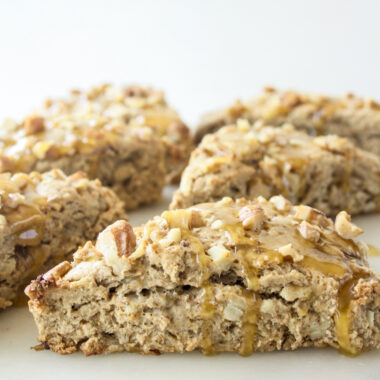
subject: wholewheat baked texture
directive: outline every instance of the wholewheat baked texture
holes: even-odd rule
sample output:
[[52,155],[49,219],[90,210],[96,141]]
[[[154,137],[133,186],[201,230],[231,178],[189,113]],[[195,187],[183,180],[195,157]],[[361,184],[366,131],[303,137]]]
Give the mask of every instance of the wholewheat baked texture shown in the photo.
[[147,353],[179,352],[199,350],[207,354],[226,351],[236,351],[245,356],[255,351],[292,350],[302,347],[335,347],[350,355],[380,347],[380,277],[366,265],[367,245],[351,240],[363,231],[351,223],[347,212],[338,213],[335,224],[321,212],[304,205],[294,206],[281,196],[275,196],[268,201],[261,197],[253,201],[224,199],[215,203],[200,204],[189,209],[167,211],[142,226],[133,229],[127,222],[118,221],[101,233],[95,246],[89,243],[75,253],[73,263],[63,262],[31,283],[25,291],[30,298],[29,307],[34,316],[43,346],[61,354],[82,350],[86,355],[124,351]]
[[43,174],[34,172],[28,175],[19,173],[12,176],[8,173],[0,176],[0,309],[10,306],[24,286],[33,278],[49,269],[61,261],[70,259],[73,252],[87,241],[95,239],[100,231],[114,221],[125,217],[123,204],[111,190],[102,186],[98,180],[89,181],[84,173],[79,172],[68,177],[58,170],[54,170]]
[[348,138],[358,147],[380,156],[380,104],[371,99],[365,99],[349,94],[343,97],[332,97],[301,93],[294,91],[280,91],[267,86],[261,95],[246,102],[237,101],[231,106],[225,109],[210,113],[204,116],[197,129],[195,138],[198,143],[205,134],[213,132],[226,125],[235,123],[240,117],[253,122],[262,119],[267,125],[280,126],[286,122],[292,123],[297,129],[303,130],[312,135],[327,135],[332,134]]
[[[20,124],[8,119],[0,130],[0,172],[43,172],[53,169],[61,169],[68,175],[82,170],[92,179],[99,178],[103,185],[111,187],[124,202],[127,209],[134,209],[141,205],[150,203],[160,199],[165,180],[166,171],[165,164],[165,152],[162,140],[152,128],[127,123],[120,118],[112,117],[101,111],[97,102],[90,101],[86,103],[85,99],[92,99],[90,91],[86,96],[77,94],[72,102],[56,101],[47,101],[45,109],[27,118]],[[94,97],[99,93],[94,89]]]
[[244,197],[252,199],[260,195],[266,197],[281,194],[295,204],[300,203],[310,205],[330,215],[334,215],[342,209],[352,214],[366,213],[380,211],[380,157],[355,147],[349,140],[335,136],[325,136],[313,137],[288,125],[281,127],[264,126],[258,122],[252,127],[247,121],[239,120],[236,126],[228,126],[213,134],[205,136],[201,143],[192,154],[188,167],[184,171],[179,188],[174,195],[170,208],[185,208],[198,203],[218,200],[224,196],[235,198]]
[[59,116],[70,114],[93,113],[114,121],[118,121],[130,126],[149,127],[160,139],[164,146],[165,152],[165,164],[167,173],[166,178],[168,183],[178,183],[181,174],[188,160],[193,146],[192,137],[188,128],[181,119],[176,111],[168,105],[163,92],[149,87],[134,86],[116,86],[105,84],[91,88],[87,91],[73,90],[68,98],[62,99],[48,99],[41,111],[42,115]]

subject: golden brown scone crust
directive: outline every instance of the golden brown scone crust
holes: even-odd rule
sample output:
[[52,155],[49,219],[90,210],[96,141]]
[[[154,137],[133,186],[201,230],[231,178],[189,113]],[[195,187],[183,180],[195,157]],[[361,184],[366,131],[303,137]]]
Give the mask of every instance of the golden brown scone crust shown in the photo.
[[87,241],[95,239],[98,233],[108,225],[118,219],[126,217],[123,204],[113,191],[101,185],[98,180],[90,181],[84,173],[80,172],[67,176],[57,169],[43,174],[37,173],[25,174],[19,173],[12,176],[8,174],[0,174],[0,292],[0,309],[10,306],[24,285],[38,274],[46,271],[61,261],[70,259],[73,252]]
[[192,154],[190,161],[182,176],[180,187],[174,195],[170,208],[184,208],[199,203],[218,200],[224,196],[235,198],[243,197],[253,199],[260,195],[266,197],[281,194],[292,202],[310,205],[330,215],[335,215],[341,210],[345,210],[351,214],[378,212],[380,207],[380,157],[355,147],[348,139],[332,135],[314,137],[296,129],[291,125],[287,124],[281,127],[270,127],[258,122],[252,126],[247,121],[241,120],[236,125],[228,126],[215,133],[206,136]]
[[188,209],[167,211],[142,226],[133,229],[125,222],[116,222],[99,235],[96,245],[89,243],[75,253],[73,263],[65,262],[33,281],[25,291],[30,298],[29,307],[34,316],[39,332],[39,339],[46,348],[64,354],[82,350],[86,355],[124,351],[137,351],[143,353],[181,352],[197,350],[207,353],[234,351],[246,356],[254,351],[291,350],[301,347],[320,347],[333,346],[350,355],[380,347],[380,277],[367,267],[367,247],[362,243],[351,240],[362,231],[351,223],[347,214],[341,213],[335,224],[321,212],[304,205],[294,206],[283,197],[275,196],[268,201],[261,197],[253,201],[224,199],[216,203],[199,204]]

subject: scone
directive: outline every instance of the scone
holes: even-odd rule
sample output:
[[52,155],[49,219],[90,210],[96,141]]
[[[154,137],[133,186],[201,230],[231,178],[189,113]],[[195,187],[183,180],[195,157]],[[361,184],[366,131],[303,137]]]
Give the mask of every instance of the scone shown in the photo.
[[185,208],[195,204],[217,200],[225,196],[235,198],[244,197],[252,199],[260,195],[266,197],[281,194],[295,204],[300,203],[310,205],[331,216],[343,209],[352,214],[366,213],[380,211],[380,157],[355,147],[349,140],[335,136],[327,136],[313,137],[288,125],[281,127],[262,126],[259,122],[251,127],[247,121],[239,120],[236,126],[228,126],[213,134],[207,135],[192,154],[188,167],[184,171],[179,188],[173,198],[171,208]]
[[300,93],[293,91],[279,91],[272,88],[266,88],[261,95],[246,102],[236,101],[231,107],[205,115],[198,127],[195,139],[199,142],[206,133],[212,133],[223,126],[234,123],[241,117],[253,122],[261,118],[268,125],[277,126],[289,121],[298,129],[303,130],[312,135],[324,135],[333,134],[348,138],[358,147],[380,156],[380,105],[371,99],[366,100],[350,94],[344,97],[331,97]]
[[39,339],[45,348],[64,354],[82,350],[86,355],[124,351],[147,353],[181,352],[199,350],[207,354],[234,350],[245,356],[255,351],[292,350],[302,347],[334,347],[349,355],[380,347],[380,277],[367,266],[365,244],[351,240],[363,231],[351,223],[347,213],[341,212],[334,223],[319,211],[304,205],[294,206],[279,195],[268,201],[261,197],[253,201],[224,199],[216,203],[199,204],[191,208],[165,212],[142,226],[133,229],[127,222],[119,221],[104,230],[99,236],[95,246],[89,242],[75,253],[73,262],[64,262],[39,277],[27,287],[26,292],[30,298],[29,307],[34,316],[39,332]]
[[54,170],[43,174],[34,172],[28,175],[24,174],[0,174],[0,183],[0,309],[10,306],[18,294],[31,279],[51,268],[61,261],[69,259],[74,251],[88,240],[96,239],[99,232],[112,222],[125,217],[123,204],[111,190],[101,186],[99,180],[89,181],[85,175],[79,172],[68,177],[58,170]]
[[45,102],[45,106],[41,111],[42,115],[57,116],[91,112],[113,121],[119,121],[131,126],[148,126],[160,138],[164,145],[165,153],[165,163],[167,174],[167,182],[171,183],[178,182],[183,169],[188,161],[193,144],[189,129],[180,118],[177,112],[168,105],[164,96],[163,92],[149,87],[133,86],[118,87],[105,84],[85,91],[73,90],[67,99],[50,99]]

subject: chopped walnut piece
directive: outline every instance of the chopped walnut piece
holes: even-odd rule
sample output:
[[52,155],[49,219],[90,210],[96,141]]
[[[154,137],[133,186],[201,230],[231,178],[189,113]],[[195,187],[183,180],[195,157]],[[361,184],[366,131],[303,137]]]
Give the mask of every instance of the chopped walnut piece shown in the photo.
[[106,256],[121,257],[128,256],[135,250],[136,246],[136,237],[133,230],[132,226],[128,222],[121,220],[106,228],[103,232],[99,234],[96,244],[96,249]]
[[189,222],[189,228],[195,228],[200,227],[204,225],[204,221],[203,220],[200,212],[194,209],[192,209],[191,212],[191,214]]
[[263,208],[262,208],[255,205],[251,206],[246,206],[241,209],[239,213],[239,217],[245,229],[259,230],[264,222],[267,218],[264,212]]
[[58,279],[63,277],[72,267],[70,263],[67,261],[63,261],[65,262],[62,262],[44,274],[44,277],[47,281],[47,279],[51,279],[58,280]]
[[292,243],[288,244],[277,249],[284,257],[290,257],[296,262],[300,261],[303,259],[303,255],[302,255],[294,249],[293,245],[291,244]]
[[308,240],[315,242],[319,241],[320,236],[320,232],[317,226],[311,224],[304,220],[303,220],[299,226],[298,225],[298,230],[302,236],[303,237]]
[[9,172],[13,170],[15,166],[15,164],[13,160],[12,159],[5,156],[1,156],[0,154],[0,172]]
[[324,227],[328,225],[329,221],[327,217],[320,211],[308,206],[304,205],[294,206],[295,213],[294,217],[297,219],[305,220],[313,224],[315,224],[320,225]]
[[351,217],[346,211],[342,211],[336,216],[335,223],[335,228],[337,233],[342,237],[346,239],[352,239],[359,235],[364,231],[355,225],[356,224],[351,223]]
[[31,135],[43,132],[45,129],[44,118],[37,116],[33,116],[26,118],[23,125],[25,130],[26,135]]
[[222,245],[215,245],[217,246],[213,246],[207,250],[208,255],[209,255],[215,264],[222,270],[223,270],[227,269],[232,260],[231,254],[229,250],[228,250]]
[[269,201],[274,204],[274,205],[278,211],[289,211],[292,205],[290,201],[287,200],[287,199],[280,195],[276,195],[278,196],[272,196]]

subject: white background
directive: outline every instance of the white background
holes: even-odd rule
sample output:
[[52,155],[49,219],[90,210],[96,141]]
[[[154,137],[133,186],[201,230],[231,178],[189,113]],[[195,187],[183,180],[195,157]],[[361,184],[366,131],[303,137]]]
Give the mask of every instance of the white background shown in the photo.
[[339,94],[350,91],[380,99],[380,0],[314,0],[242,1],[238,0],[214,1],[197,0],[187,1],[126,1],[98,0],[26,1],[0,0],[0,119],[6,116],[21,117],[25,111],[37,106],[46,96],[63,95],[71,87],[85,87],[105,81],[119,83],[138,83],[149,84],[165,89],[172,104],[183,114],[187,122],[194,123],[202,112],[229,103],[238,96],[247,97],[255,95],[265,85],[270,84],[280,87]]
[[[215,1],[78,1],[26,1],[0,0],[0,120],[5,117],[22,118],[25,113],[38,106],[45,97],[63,95],[72,87],[84,88],[102,82],[150,84],[165,90],[172,105],[180,111],[186,121],[194,125],[202,112],[228,104],[236,98],[254,96],[265,85],[341,95],[348,91],[380,99],[380,1],[326,0],[243,1],[237,0]],[[86,358],[80,354],[63,357],[50,352],[34,352],[28,348],[36,343],[36,330],[30,315],[25,308],[8,310],[0,314],[0,379],[110,379],[127,378],[152,379],[246,379],[250,378],[313,379],[380,379],[379,352],[366,353],[355,359],[346,358],[331,350],[302,350],[290,353],[257,354],[249,358],[241,358],[236,355],[224,355],[208,358],[196,353],[185,355],[166,355],[158,357],[123,354]],[[367,230],[363,240],[380,246],[379,226],[380,216],[364,216],[356,221]],[[140,222],[165,208],[171,197],[167,190],[165,200],[160,204],[131,215],[132,223]],[[380,258],[373,258],[372,262],[379,270]]]

